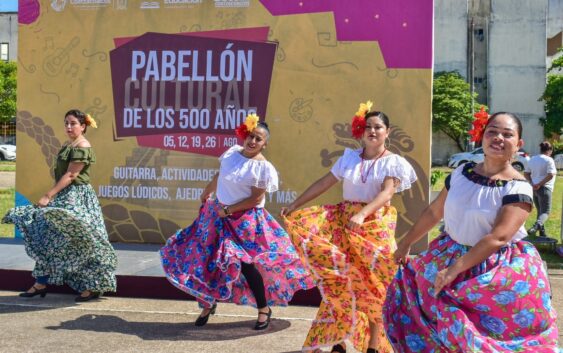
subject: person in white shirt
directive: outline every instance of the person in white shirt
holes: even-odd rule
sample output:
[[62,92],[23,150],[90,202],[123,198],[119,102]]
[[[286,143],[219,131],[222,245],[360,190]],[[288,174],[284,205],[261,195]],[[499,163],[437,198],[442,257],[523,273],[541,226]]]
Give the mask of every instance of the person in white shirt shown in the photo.
[[[512,157],[523,144],[521,122],[513,113],[499,112],[479,124],[474,123],[474,136],[483,136],[482,144],[485,156],[482,163],[469,162],[455,169],[445,182],[445,187],[434,201],[423,212],[417,221],[399,243],[394,256],[396,262],[402,264],[389,288],[384,308],[384,317],[386,332],[396,352],[559,352],[557,342],[559,338],[555,311],[552,306],[548,278],[540,256],[535,247],[523,239],[526,235],[524,224],[532,208],[532,187],[511,164]],[[443,217],[446,231],[430,242],[427,250],[412,258],[408,256],[412,245],[436,225]]]
[[557,172],[554,160],[551,156],[553,152],[553,147],[549,142],[545,141],[540,144],[540,154],[531,158],[525,171],[525,177],[533,185],[534,194],[533,198],[537,213],[537,219],[534,225],[528,230],[528,234],[534,235],[539,231],[539,236],[546,237],[545,228],[545,223],[548,219],[552,203],[552,196]]
[[[387,288],[393,277],[397,268],[392,259],[392,253],[396,246],[394,236],[397,218],[397,210],[389,204],[394,194],[410,188],[416,180],[414,169],[404,158],[388,150],[386,144],[390,131],[389,119],[383,112],[371,111],[371,101],[361,105],[352,122],[352,135],[361,141],[364,147],[355,150],[347,149],[327,174],[315,182],[286,208],[282,209],[282,216],[286,216],[286,226],[300,254],[317,280],[323,300],[303,346],[304,351],[315,350],[332,346],[331,352],[346,352],[345,340],[350,340],[357,351],[372,353],[391,353],[391,347],[385,336],[382,323],[381,312]],[[344,201],[335,205],[316,206],[294,211],[323,193],[342,180]]]
[[[262,330],[268,327],[272,313],[270,306],[275,305],[286,306],[296,291],[314,287],[314,282],[299,257],[286,232],[264,208],[266,192],[275,192],[278,188],[278,175],[276,169],[262,154],[270,135],[268,126],[252,113],[237,130],[237,134],[244,142],[243,146],[236,145],[228,149],[220,158],[220,171],[202,192],[200,213],[191,225],[172,236],[160,251],[162,265],[167,278],[174,286],[196,298],[203,310],[195,323],[196,327],[206,325],[210,315],[215,313],[217,301],[221,301],[253,306],[258,309],[258,318],[253,329]],[[216,198],[210,198],[214,192]]]

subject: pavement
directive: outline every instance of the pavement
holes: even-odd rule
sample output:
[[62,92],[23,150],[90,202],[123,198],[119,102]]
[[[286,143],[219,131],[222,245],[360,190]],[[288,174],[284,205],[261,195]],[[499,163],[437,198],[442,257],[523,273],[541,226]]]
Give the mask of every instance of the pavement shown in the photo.
[[[118,353],[122,352],[211,353],[219,352],[238,353],[298,353],[316,312],[316,307],[292,306],[285,308],[273,308],[273,317],[270,327],[264,331],[251,330],[257,317],[255,309],[228,304],[219,304],[216,315],[210,317],[209,323],[203,327],[195,327],[193,323],[200,311],[195,301],[103,297],[98,300],[85,303],[74,303],[74,295],[49,293],[45,298],[19,298],[16,291],[0,291],[0,353],[35,352],[99,352]],[[550,280],[553,296],[553,305],[559,313],[563,313],[563,270],[550,270]],[[563,319],[558,319],[560,342],[563,331]],[[357,353],[349,346],[348,352]]]
[[[273,317],[270,327],[264,331],[255,331],[251,328],[256,320],[256,309],[230,304],[220,304],[216,313],[205,327],[195,327],[193,323],[201,311],[195,301],[112,297],[105,297],[86,303],[75,303],[73,295],[49,293],[45,298],[36,297],[29,299],[17,297],[18,292],[0,290],[0,353],[38,352],[47,353],[85,352],[90,353],[152,352],[213,353],[217,352],[238,353],[301,353],[301,347],[316,312],[317,307],[293,306],[282,308],[273,308]],[[123,252],[119,270],[123,275],[142,276],[163,276],[154,249],[137,249],[124,243],[118,252]],[[26,257],[21,245],[16,240],[4,239],[0,242],[0,268],[7,270],[31,270],[33,263]],[[563,270],[549,269],[549,275],[553,298],[553,305],[562,317],[558,322],[560,341],[563,334]],[[0,172],[0,187],[14,185],[14,172]],[[347,352],[357,353],[350,345]]]
[[15,186],[15,172],[6,172],[0,171],[0,189],[10,188]]
[[195,301],[139,299],[108,297],[85,303],[75,303],[73,295],[48,293],[45,298],[19,298],[16,292],[0,291],[0,352],[12,353],[23,352],[147,352],[156,353],[160,352],[205,353],[217,352],[240,353],[254,352],[259,353],[296,353],[301,351],[301,346],[317,309],[313,307],[292,306],[285,308],[273,308],[273,317],[270,327],[264,331],[256,331],[252,329],[257,318],[255,309],[228,304],[219,304],[216,315],[210,317],[208,325],[196,328],[193,324],[200,311]]

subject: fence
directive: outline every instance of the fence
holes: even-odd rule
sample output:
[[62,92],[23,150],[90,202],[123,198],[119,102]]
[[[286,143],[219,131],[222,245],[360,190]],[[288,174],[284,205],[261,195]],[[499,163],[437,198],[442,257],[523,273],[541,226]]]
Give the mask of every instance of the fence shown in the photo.
[[16,124],[15,119],[13,120],[8,122],[4,122],[0,123],[0,144],[9,144],[16,145]]

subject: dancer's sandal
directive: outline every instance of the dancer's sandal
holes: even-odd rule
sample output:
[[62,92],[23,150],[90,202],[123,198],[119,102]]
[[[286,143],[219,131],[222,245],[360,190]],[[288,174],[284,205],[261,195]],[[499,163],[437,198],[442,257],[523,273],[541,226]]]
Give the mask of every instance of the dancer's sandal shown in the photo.
[[263,330],[267,328],[269,326],[271,318],[272,312],[271,308],[268,307],[268,312],[260,312],[259,310],[259,315],[266,315],[267,317],[266,321],[264,321],[262,322],[257,320],[255,326],[254,325],[254,330]]
[[42,288],[40,289],[35,286],[35,283],[30,289],[30,290],[33,289],[33,292],[31,292],[27,291],[19,294],[20,297],[29,298],[35,297],[36,295],[40,295],[42,299],[43,298],[46,296],[47,292],[47,287]]
[[199,316],[196,320],[194,324],[196,326],[204,326],[208,322],[209,316],[215,314],[217,306],[217,305],[218,304],[214,303],[207,315],[203,316]]
[[89,294],[86,296],[82,296],[82,294],[78,296],[75,297],[75,301],[78,302],[85,302],[90,301],[90,300],[99,298],[101,294],[100,292],[89,291]]

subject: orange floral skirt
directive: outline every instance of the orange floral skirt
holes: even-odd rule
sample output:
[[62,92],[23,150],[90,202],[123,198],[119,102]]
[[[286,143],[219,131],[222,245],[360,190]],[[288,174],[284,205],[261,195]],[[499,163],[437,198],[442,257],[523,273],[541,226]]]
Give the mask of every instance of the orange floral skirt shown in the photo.
[[379,352],[392,352],[392,348],[385,335],[382,323],[382,306],[386,297],[386,292],[395,274],[397,267],[392,258],[396,245],[394,237],[397,215],[396,209],[392,207],[383,207],[367,218],[359,231],[355,232],[346,228],[350,218],[361,210],[364,204],[348,202],[344,202],[334,205],[316,206],[293,212],[285,220],[285,224],[297,250],[316,280],[323,299],[316,317],[309,332],[303,347],[304,351],[328,347],[349,339],[356,349],[363,353],[368,347],[369,337],[369,321],[379,325]]

